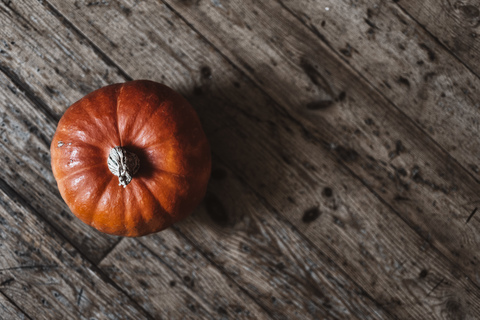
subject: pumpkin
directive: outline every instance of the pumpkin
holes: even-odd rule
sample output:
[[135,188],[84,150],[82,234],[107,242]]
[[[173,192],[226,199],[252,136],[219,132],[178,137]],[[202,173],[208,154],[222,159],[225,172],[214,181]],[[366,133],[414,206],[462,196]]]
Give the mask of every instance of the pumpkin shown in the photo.
[[62,197],[72,211],[80,220],[104,233],[121,236],[136,237],[160,231],[188,216],[204,197],[211,170],[211,158],[209,145],[196,112],[182,96],[166,86],[152,81],[138,80],[104,87],[87,95],[68,108],[59,122],[51,146],[51,158],[52,170]]

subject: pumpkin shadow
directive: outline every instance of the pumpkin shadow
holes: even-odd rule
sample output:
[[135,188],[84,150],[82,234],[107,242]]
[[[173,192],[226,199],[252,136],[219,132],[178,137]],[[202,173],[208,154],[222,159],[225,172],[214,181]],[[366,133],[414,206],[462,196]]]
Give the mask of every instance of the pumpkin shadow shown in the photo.
[[282,188],[283,177],[287,174],[288,164],[282,158],[283,143],[287,139],[292,142],[292,136],[287,132],[278,119],[278,110],[273,101],[259,90],[252,90],[253,85],[245,78],[245,85],[240,85],[237,81],[232,81],[232,85],[215,86],[211,83],[207,83],[188,92],[180,92],[192,105],[199,115],[203,127],[211,146],[212,156],[212,173],[207,192],[202,204],[193,216],[195,222],[226,232],[250,215],[249,210],[258,207],[260,202],[266,203],[278,202],[279,193]]
[[124,145],[123,147],[128,151],[134,153],[139,159],[140,163],[140,167],[138,171],[135,175],[136,177],[147,178],[152,178],[154,174],[155,170],[155,166],[152,164],[147,155],[144,149],[145,148],[141,148],[134,145]]

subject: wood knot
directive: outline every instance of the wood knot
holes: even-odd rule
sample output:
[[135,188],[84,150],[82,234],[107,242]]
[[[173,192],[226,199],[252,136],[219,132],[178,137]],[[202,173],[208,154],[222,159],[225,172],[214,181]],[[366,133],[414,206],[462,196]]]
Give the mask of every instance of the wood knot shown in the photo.
[[479,17],[480,15],[480,10],[476,7],[472,5],[466,5],[460,2],[456,2],[454,6],[455,9],[460,11],[463,16],[468,19],[475,19]]

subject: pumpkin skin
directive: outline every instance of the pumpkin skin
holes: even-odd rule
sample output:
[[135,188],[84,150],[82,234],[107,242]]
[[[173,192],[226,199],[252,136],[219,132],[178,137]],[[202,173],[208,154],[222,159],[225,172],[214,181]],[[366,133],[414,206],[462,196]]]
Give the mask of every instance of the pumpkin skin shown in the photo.
[[[60,120],[50,148],[52,169],[61,195],[71,210],[80,220],[102,232],[114,235],[133,237],[141,236],[160,231],[188,216],[204,197],[211,170],[211,156],[208,142],[197,115],[189,103],[180,95],[165,85],[145,80],[138,80],[119,84],[108,85],[87,95],[69,107]],[[111,149],[118,146],[138,156],[140,166],[129,184],[124,187],[119,185],[119,178],[110,171],[107,162]]]

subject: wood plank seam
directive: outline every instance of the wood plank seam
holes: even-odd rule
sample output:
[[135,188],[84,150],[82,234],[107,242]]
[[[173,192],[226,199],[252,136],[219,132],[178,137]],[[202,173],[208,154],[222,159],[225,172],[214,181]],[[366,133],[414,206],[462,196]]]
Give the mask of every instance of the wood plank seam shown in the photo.
[[[238,285],[234,279],[223,270],[223,268],[222,268],[203,252],[199,246],[188,238],[187,236],[182,233],[180,229],[174,226],[172,228],[188,242],[193,247],[208,261],[214,266],[215,266],[218,271],[233,283],[235,283],[241,291],[253,300],[267,315],[273,319],[274,319],[274,317],[268,309],[267,309],[261,304],[257,302],[254,296],[253,296],[246,290],[242,287]],[[147,248],[152,254],[154,254],[152,251]],[[171,268],[172,272],[177,273],[172,269]]]
[[33,318],[28,314],[21,308],[11,299],[0,290],[0,294],[9,302],[16,308],[21,311],[26,318],[30,320],[34,320],[34,318]]
[[122,293],[129,298],[131,303],[137,308],[143,312],[148,315],[150,320],[154,320],[154,317],[151,315],[143,308],[122,289],[99,268],[86,256],[79,250],[75,244],[71,242],[58,231],[49,221],[45,219],[30,205],[26,199],[25,199],[12,188],[2,179],[0,177],[0,189],[14,201],[18,203],[29,211],[34,213],[38,217],[44,221],[48,226],[57,232],[58,236],[63,240],[71,245],[91,266],[86,266],[95,273],[104,281],[112,286],[116,290]]
[[124,238],[121,238],[117,241],[111,246],[105,252],[99,259],[96,265],[100,265],[103,260],[116,248],[123,239]]
[[71,30],[86,41],[91,48],[97,53],[106,64],[113,67],[117,69],[120,75],[124,77],[126,80],[131,81],[134,79],[128,75],[123,69],[112,60],[108,56],[105,52],[104,52],[80,30],[71,22],[63,15],[51,4],[47,1],[41,1],[40,3],[60,21],[67,29]]
[[[469,175],[477,182],[480,183],[480,181],[466,168],[441,145],[426,131],[400,108],[377,87],[371,82],[358,70],[351,65],[344,55],[342,55],[336,51],[319,31],[306,24],[303,20],[282,2],[282,0],[277,0],[279,4],[317,37],[329,48],[332,53],[347,64],[364,82],[381,96],[391,105],[412,122],[415,127],[426,136],[440,149],[447,154],[450,159],[456,163]],[[400,9],[423,29],[440,45],[452,56],[466,66],[469,71],[476,76],[480,78],[477,74],[462,61],[440,42],[438,38],[433,35],[429,31],[402,8]],[[398,5],[397,1],[394,2]]]
[[[206,259],[223,275],[233,283],[237,284],[234,280],[212,261],[207,257],[201,249],[197,248],[196,244],[191,241],[177,228],[174,225],[173,228],[177,234],[178,234],[182,237],[193,247]],[[167,268],[180,278],[183,278],[177,271],[168,264],[159,256],[149,248],[139,241],[136,242],[153,256],[163,263]],[[272,319],[274,319],[273,315],[269,311],[256,301],[255,297],[252,296],[240,286],[238,286],[240,290],[246,294],[249,297]]]
[[[117,69],[122,76],[129,82],[134,79],[129,75],[119,66],[113,61],[81,31],[75,26],[51,4],[47,0],[41,3],[48,8],[67,28],[75,31],[80,37],[84,38],[87,42],[104,60],[108,64]],[[225,59],[235,70],[239,72],[248,79],[252,81],[252,84],[258,88],[263,93],[278,105],[281,105],[268,94],[254,81],[226,56],[192,25],[164,0],[161,0],[169,9],[180,17],[180,19],[201,37]],[[254,297],[241,287],[215,263],[211,259],[207,257],[201,249],[176,228],[175,230],[187,241],[191,243],[193,247],[199,251],[210,263],[218,269],[221,274],[225,276],[238,286],[241,290],[255,301]],[[256,195],[267,203],[270,210],[276,211],[270,204],[239,176],[236,173],[235,176],[251,190]],[[278,111],[287,116],[292,121],[302,127],[304,131],[307,131],[303,124],[288,113],[288,111],[282,108]],[[366,297],[392,317],[394,317],[382,307],[381,304],[362,289]],[[308,239],[288,221],[281,219],[285,223],[299,233],[303,239],[313,246],[310,240]],[[345,277],[350,280],[359,288],[361,287],[358,283],[347,274],[342,271]],[[108,256],[108,255],[120,241],[118,241],[102,258],[98,264]],[[271,313],[261,304],[257,303],[268,315],[272,317]],[[331,262],[340,270],[342,269],[333,261]],[[278,220],[280,215],[276,214]],[[238,110],[244,113],[244,110]],[[325,144],[325,141],[319,141]]]
[[[19,89],[23,91],[28,98],[46,115],[48,119],[57,124],[60,118],[53,114],[48,107],[45,102],[38,97],[36,95],[30,87],[26,84],[13,72],[2,64],[0,62],[0,71],[12,81]],[[47,138],[42,135],[41,137],[44,142],[49,146],[50,142]]]
[[[157,259],[174,274],[179,278],[181,279],[182,277],[177,271],[168,264],[158,255],[149,248],[142,243],[140,241],[136,240],[137,244],[152,255],[154,257]],[[214,316],[206,310],[204,311],[207,313],[212,317]]]

